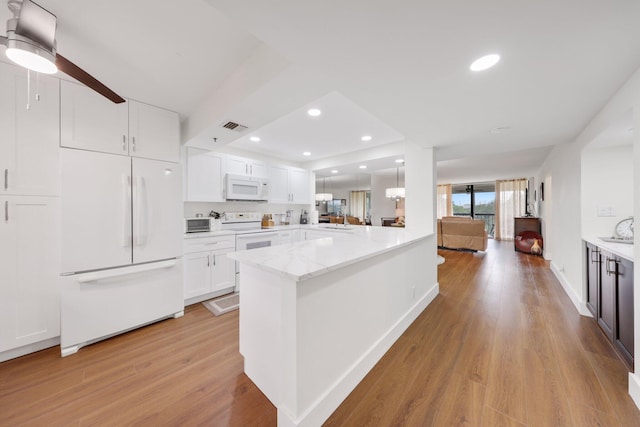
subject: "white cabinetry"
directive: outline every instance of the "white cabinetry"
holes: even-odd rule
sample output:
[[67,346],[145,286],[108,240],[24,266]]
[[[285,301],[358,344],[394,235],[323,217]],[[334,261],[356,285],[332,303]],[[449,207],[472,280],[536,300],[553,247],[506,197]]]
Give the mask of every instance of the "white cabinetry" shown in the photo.
[[296,242],[300,240],[300,230],[298,229],[289,229],[291,230],[287,230],[279,231],[278,236],[278,244],[287,244]]
[[270,166],[269,169],[270,188],[269,193],[269,202],[274,203],[290,203],[305,204],[309,203],[310,198],[309,181],[309,175],[307,170],[284,166]]
[[[2,272],[0,282],[0,353],[39,342],[59,335],[60,328],[59,262],[59,197],[13,196],[0,196],[0,203],[2,207],[2,217],[0,223],[0,271]],[[8,358],[0,354],[0,361]],[[19,353],[8,357],[19,356]]]
[[[59,169],[58,162],[59,140],[59,80],[40,75],[37,90],[35,73],[31,77],[31,99],[28,99],[27,80],[27,73],[25,69],[0,62],[0,129],[2,135],[0,139],[0,194],[29,195],[59,195]],[[37,91],[40,100],[35,99]]]
[[258,177],[267,177],[267,166],[265,163],[246,158],[234,156],[225,156],[224,167],[224,173],[242,175],[246,175]]
[[212,202],[223,202],[223,178],[222,169],[223,159],[221,155],[210,151],[189,147],[186,151],[187,189],[185,201]]
[[227,236],[203,237],[194,237],[186,238],[184,242],[184,255],[183,259],[184,273],[184,293],[185,305],[196,303],[223,294],[232,292],[235,285],[235,262],[227,257],[227,253],[235,251],[235,235],[225,235]]
[[175,162],[179,161],[179,137],[180,128],[178,114],[167,110],[131,100],[120,104],[115,104],[88,88],[72,83],[62,81],[61,86],[61,98],[60,131],[62,147],[77,148],[108,153]]

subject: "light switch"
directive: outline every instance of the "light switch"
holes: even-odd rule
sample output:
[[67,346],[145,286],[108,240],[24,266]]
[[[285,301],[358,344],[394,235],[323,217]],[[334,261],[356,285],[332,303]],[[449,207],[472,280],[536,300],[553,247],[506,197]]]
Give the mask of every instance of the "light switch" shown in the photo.
[[617,215],[616,214],[614,206],[610,205],[599,205],[598,208],[598,212],[597,216],[600,217],[614,217]]

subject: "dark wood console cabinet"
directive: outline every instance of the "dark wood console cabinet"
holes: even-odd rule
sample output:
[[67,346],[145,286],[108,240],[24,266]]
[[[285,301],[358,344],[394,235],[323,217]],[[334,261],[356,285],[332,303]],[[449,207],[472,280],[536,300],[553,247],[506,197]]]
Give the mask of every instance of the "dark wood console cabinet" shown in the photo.
[[542,236],[540,219],[536,217],[514,217],[514,250],[518,251],[515,242],[515,237],[519,235],[522,231],[532,231],[536,232]]
[[591,243],[586,242],[586,260],[587,307],[593,315],[601,329],[612,343],[621,357],[633,371],[634,364],[634,333],[633,280],[633,262],[615,255]]

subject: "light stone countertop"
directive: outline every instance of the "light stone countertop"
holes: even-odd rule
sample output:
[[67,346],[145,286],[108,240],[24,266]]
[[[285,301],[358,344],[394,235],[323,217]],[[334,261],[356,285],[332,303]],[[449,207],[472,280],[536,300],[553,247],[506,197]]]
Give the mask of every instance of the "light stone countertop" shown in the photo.
[[[386,227],[358,226],[347,227],[347,230],[331,231],[324,225],[300,225],[300,230],[310,230],[327,231],[336,236],[303,241],[270,247],[241,251],[228,254],[229,258],[299,281],[318,276],[374,256],[387,252],[426,238],[434,233],[416,233],[409,230]],[[433,257],[434,263],[436,258],[434,253]]]
[[605,241],[597,237],[583,237],[583,241],[584,240],[612,253],[633,262],[634,260],[634,244],[630,244],[610,242]]

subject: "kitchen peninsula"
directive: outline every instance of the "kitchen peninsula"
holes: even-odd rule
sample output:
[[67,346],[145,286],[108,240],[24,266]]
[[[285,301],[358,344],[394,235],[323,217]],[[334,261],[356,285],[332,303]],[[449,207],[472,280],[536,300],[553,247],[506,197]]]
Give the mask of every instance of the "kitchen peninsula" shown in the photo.
[[[278,409],[278,426],[320,425],[324,422],[406,329],[439,293],[435,263],[425,261],[436,256],[436,241],[433,233],[415,233],[410,230],[375,227],[345,227],[341,225],[329,233],[334,236],[271,247],[233,253],[228,256],[240,262],[240,352],[245,358],[245,372]],[[327,226],[307,226],[300,230],[313,233],[328,231]]]

